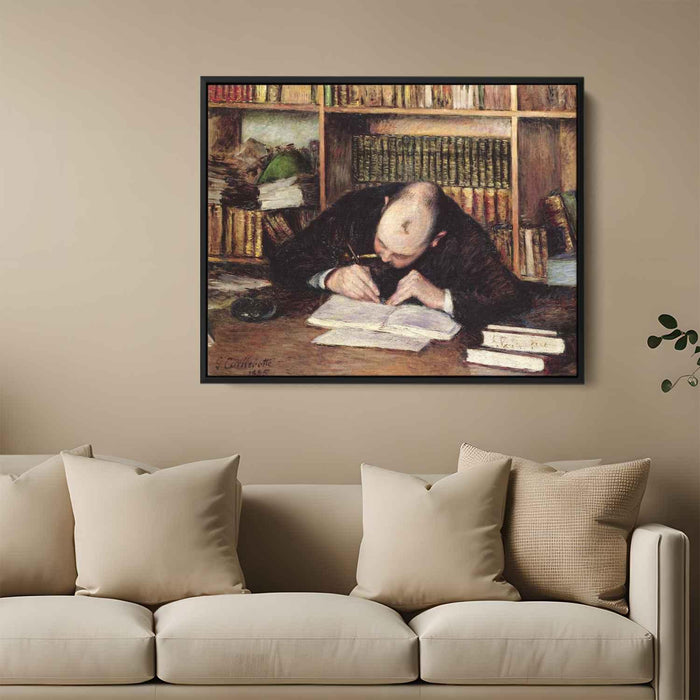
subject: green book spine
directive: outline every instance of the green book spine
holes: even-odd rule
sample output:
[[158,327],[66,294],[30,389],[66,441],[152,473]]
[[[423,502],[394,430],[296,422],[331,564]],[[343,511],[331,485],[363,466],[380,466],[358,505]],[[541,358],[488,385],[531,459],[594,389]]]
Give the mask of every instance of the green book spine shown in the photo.
[[455,186],[461,186],[463,181],[463,137],[458,136],[454,138],[455,144],[455,154],[454,158],[455,172]]
[[392,136],[387,136],[388,174],[387,180],[394,183],[397,179],[397,152],[396,137]]
[[370,165],[371,159],[372,141],[370,135],[364,135],[361,137],[362,145],[361,172],[361,181],[365,182],[369,181],[370,175]]
[[494,187],[499,188],[504,187],[502,179],[502,170],[501,149],[502,139],[493,139],[493,169]]
[[434,182],[438,180],[439,171],[438,168],[438,155],[439,153],[437,139],[436,137],[428,137],[429,161],[429,166],[428,179]]
[[325,106],[332,106],[332,90],[331,85],[325,83],[324,88],[324,102]]
[[479,161],[478,152],[478,139],[473,137],[469,139],[470,151],[469,155],[470,161],[470,172],[469,185],[473,188],[478,186],[478,165]]
[[449,141],[449,137],[442,136],[439,141],[439,144],[441,152],[441,158],[440,179],[442,186],[449,186],[450,182],[450,164]]
[[478,169],[477,167],[478,177],[477,181],[479,187],[484,187],[486,183],[486,139],[481,138],[477,139],[478,159]]
[[420,147],[420,172],[419,179],[425,181],[429,180],[430,176],[429,172],[430,166],[429,148],[428,137],[418,137],[416,145]]
[[485,157],[485,186],[490,188],[494,187],[494,165],[493,160],[494,156],[493,145],[494,139],[487,139],[485,146],[486,150]]
[[501,142],[501,177],[503,188],[511,188],[511,143],[509,139],[503,139]]
[[396,138],[396,156],[397,160],[396,175],[397,180],[402,182],[406,181],[405,157],[404,138],[400,136]]
[[361,181],[360,172],[361,140],[361,136],[354,135],[352,138],[352,178],[355,183]]
[[381,163],[380,178],[382,182],[389,182],[389,166],[388,143],[388,136],[381,136]]
[[478,107],[479,109],[483,109],[485,100],[484,101],[485,94],[484,85],[482,84],[478,86],[478,98],[479,102]]
[[455,186],[457,183],[457,165],[456,142],[456,137],[449,137],[448,140],[448,181],[451,186]]
[[371,139],[370,152],[370,163],[368,181],[378,181],[381,174],[381,145],[379,137],[368,137]]
[[409,136],[403,136],[405,167],[405,181],[411,181],[416,179],[415,172],[415,162],[416,154],[415,143],[416,139]]

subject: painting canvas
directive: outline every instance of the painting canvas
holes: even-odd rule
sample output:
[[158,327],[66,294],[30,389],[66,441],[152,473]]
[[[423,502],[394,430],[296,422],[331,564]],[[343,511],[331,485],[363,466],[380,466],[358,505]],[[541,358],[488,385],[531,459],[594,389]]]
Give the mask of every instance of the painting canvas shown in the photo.
[[201,380],[205,382],[245,381],[438,381],[583,382],[582,255],[582,129],[583,79],[428,78],[422,79],[204,77],[202,81],[201,270]]

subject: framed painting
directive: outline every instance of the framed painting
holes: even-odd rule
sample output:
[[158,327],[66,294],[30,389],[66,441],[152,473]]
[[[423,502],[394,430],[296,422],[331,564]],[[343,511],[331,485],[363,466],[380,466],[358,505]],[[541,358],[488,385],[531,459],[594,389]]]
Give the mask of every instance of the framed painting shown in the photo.
[[202,77],[201,86],[201,382],[296,381],[583,382],[583,78],[454,78]]

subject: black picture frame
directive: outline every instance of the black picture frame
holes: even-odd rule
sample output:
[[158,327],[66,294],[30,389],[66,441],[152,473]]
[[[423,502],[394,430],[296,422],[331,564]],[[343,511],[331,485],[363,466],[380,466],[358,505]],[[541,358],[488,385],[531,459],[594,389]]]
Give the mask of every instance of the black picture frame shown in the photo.
[[[200,81],[200,383],[207,384],[235,383],[296,384],[302,383],[431,384],[583,384],[585,380],[584,300],[585,240],[584,217],[585,188],[584,169],[584,77],[533,77],[435,76],[423,77],[333,76],[201,76]],[[427,376],[365,375],[330,376],[322,375],[213,375],[208,372],[208,196],[207,177],[208,155],[208,91],[210,86],[222,84],[266,84],[411,84],[574,85],[576,90],[576,191],[577,207],[576,290],[576,373],[566,376],[530,374],[500,376],[468,375]]]

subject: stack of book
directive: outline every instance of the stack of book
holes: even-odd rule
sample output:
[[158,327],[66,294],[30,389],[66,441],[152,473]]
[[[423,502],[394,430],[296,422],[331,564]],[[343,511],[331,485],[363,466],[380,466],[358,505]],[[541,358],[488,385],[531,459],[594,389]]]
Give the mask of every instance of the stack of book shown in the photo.
[[377,136],[364,134],[352,137],[352,176],[355,183],[370,182],[376,183],[400,181],[429,180],[445,186],[511,188],[511,143],[509,139],[456,136],[399,136],[385,135]]
[[221,85],[208,85],[208,100],[210,104],[231,103],[271,103],[294,104],[318,104],[318,86],[306,84],[291,84],[287,85],[273,84],[221,84]]
[[301,207],[317,207],[319,199],[318,194],[318,178],[310,175],[294,175],[294,176],[259,185],[258,186],[259,193],[258,197],[260,210],[268,210]]
[[485,366],[531,372],[541,372],[552,369],[555,364],[560,361],[565,351],[565,341],[555,331],[523,327],[495,325],[488,325],[483,332],[483,341],[480,347],[466,349],[466,362]]
[[324,86],[325,106],[358,107],[387,107],[411,109],[444,109],[509,110],[511,105],[510,85],[416,84],[333,84]]

